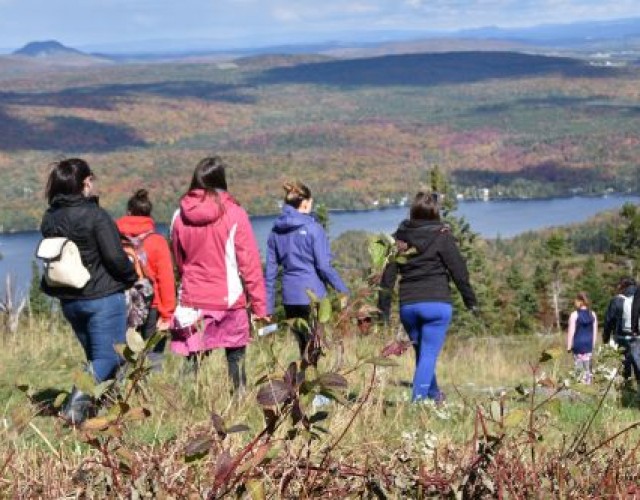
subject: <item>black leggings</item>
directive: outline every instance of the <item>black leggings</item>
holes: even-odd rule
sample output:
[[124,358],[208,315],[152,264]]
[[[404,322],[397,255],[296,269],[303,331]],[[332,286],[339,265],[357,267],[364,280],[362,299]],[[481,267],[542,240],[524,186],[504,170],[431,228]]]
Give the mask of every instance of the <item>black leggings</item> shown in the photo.
[[[144,324],[139,327],[139,331],[141,334],[144,340],[147,340],[156,333],[159,314],[158,310],[156,308],[152,308],[149,312],[147,319]],[[154,353],[164,353],[165,348],[167,340],[166,336],[155,345],[152,351]]]
[[[287,319],[292,319],[299,318],[305,320],[310,327],[311,308],[310,305],[284,305],[285,313]],[[308,345],[310,340],[310,333],[308,329],[297,329],[292,327],[292,331],[294,334],[298,343],[301,357],[304,357]]]
[[[227,361],[229,377],[233,383],[234,391],[246,387],[245,355],[246,351],[246,346],[234,348],[225,348],[225,353]],[[210,355],[213,351],[209,350],[196,353],[192,353],[187,356],[187,360],[192,364],[194,371],[197,371],[199,362]]]
[[228,372],[233,384],[235,391],[246,386],[245,355],[246,347],[233,348],[226,348],[225,351],[228,367]]

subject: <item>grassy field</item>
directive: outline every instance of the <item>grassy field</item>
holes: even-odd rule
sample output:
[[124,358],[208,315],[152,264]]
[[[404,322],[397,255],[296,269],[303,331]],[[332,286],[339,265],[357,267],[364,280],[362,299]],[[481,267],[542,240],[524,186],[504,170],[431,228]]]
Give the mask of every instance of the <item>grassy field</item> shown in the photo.
[[[122,417],[82,430],[65,427],[51,406],[60,393],[68,390],[83,359],[75,340],[65,323],[42,324],[33,321],[14,336],[4,337],[0,351],[0,497],[90,497],[147,495],[163,498],[215,498],[231,494],[246,498],[353,497],[391,498],[433,496],[453,497],[576,497],[638,493],[638,458],[640,414],[634,402],[621,400],[599,370],[595,386],[581,387],[572,382],[570,356],[563,351],[563,336],[512,338],[461,339],[451,331],[437,371],[448,401],[442,406],[409,403],[413,353],[380,358],[383,347],[393,341],[393,333],[381,331],[358,337],[355,326],[344,326],[330,334],[317,371],[307,369],[306,380],[324,380],[334,401],[316,409],[312,397],[322,385],[310,391],[299,385],[292,400],[280,401],[277,426],[269,430],[264,380],[256,386],[263,374],[277,381],[297,357],[292,337],[285,332],[252,342],[247,361],[249,388],[241,397],[231,397],[222,351],[204,361],[198,377],[184,373],[181,358],[169,355],[161,373],[150,373],[139,382],[134,371],[144,363],[138,359],[123,392],[136,385],[141,390],[129,398]],[[308,420],[292,421],[296,401]],[[616,365],[603,354],[598,370]],[[543,350],[549,359],[538,364]]]

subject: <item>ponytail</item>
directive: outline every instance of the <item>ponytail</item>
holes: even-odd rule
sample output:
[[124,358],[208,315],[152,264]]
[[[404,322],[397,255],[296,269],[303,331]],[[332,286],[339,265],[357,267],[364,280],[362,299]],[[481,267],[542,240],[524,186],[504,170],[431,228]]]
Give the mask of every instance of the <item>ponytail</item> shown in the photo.
[[298,209],[303,201],[311,199],[312,197],[310,189],[305,185],[298,181],[293,182],[284,182],[283,187],[285,194],[284,203],[291,206],[296,209]]
[[127,205],[127,210],[130,215],[137,216],[150,216],[152,211],[153,206],[149,198],[149,192],[145,189],[138,189],[132,197],[128,200]]

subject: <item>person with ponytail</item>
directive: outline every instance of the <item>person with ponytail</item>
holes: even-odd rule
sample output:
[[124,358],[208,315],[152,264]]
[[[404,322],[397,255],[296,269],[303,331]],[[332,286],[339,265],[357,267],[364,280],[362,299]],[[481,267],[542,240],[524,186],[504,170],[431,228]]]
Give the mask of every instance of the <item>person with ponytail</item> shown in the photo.
[[[153,207],[147,189],[138,189],[127,202],[127,215],[117,220],[116,224],[122,236],[130,241],[140,242],[146,258],[144,271],[153,286],[153,297],[148,315],[144,323],[140,328],[142,336],[145,340],[149,338],[158,330],[168,330],[176,305],[173,265],[170,249],[166,239],[160,234],[156,232],[155,223],[151,215]],[[149,358],[153,365],[160,369],[167,339],[163,339],[155,345]]]
[[[349,290],[333,266],[329,240],[323,228],[312,215],[313,200],[310,189],[300,182],[288,182],[283,185],[285,191],[284,204],[281,215],[277,218],[268,239],[266,267],[266,280],[268,307],[268,314],[273,315],[275,308],[276,282],[280,267],[282,268],[282,298],[287,319],[300,318],[309,323],[311,314],[310,301],[307,290],[311,290],[319,299],[327,294],[326,286],[329,285],[340,293],[348,294]],[[298,344],[301,356],[305,357],[310,338],[308,329],[300,328],[292,328]]]
[[576,295],[574,302],[575,309],[569,317],[567,337],[567,350],[573,354],[575,370],[579,377],[582,383],[590,384],[592,380],[592,355],[597,339],[598,323],[596,314],[589,309],[589,300],[586,292],[581,292]]
[[250,339],[250,325],[247,308],[251,309],[256,320],[266,319],[267,313],[264,282],[259,250],[247,213],[227,190],[226,171],[228,167],[219,156],[202,159],[195,169],[188,192],[181,199],[179,212],[174,218],[171,237],[174,256],[181,279],[179,301],[172,327],[172,351],[186,357],[196,369],[198,360],[216,348],[225,348],[229,374],[235,391],[246,386],[245,351]]

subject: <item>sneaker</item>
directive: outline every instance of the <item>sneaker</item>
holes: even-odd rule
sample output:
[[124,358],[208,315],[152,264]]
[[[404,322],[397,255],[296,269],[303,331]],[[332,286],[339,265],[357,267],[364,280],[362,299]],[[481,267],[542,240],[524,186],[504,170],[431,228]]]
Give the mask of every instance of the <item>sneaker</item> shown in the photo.
[[433,400],[436,406],[440,407],[445,405],[446,403],[446,396],[444,392],[440,391],[436,397]]
[[326,406],[330,404],[331,403],[331,399],[323,395],[319,394],[314,397],[312,404],[314,408],[316,408]]
[[74,387],[67,400],[66,403],[61,412],[61,416],[72,426],[80,426],[87,419],[92,417],[97,412],[93,398],[88,394],[82,392]]
[[149,363],[152,372],[158,373],[163,371],[164,353],[151,352],[147,354],[147,359]]

